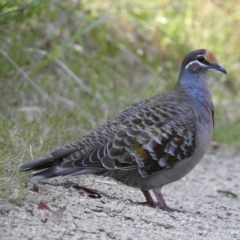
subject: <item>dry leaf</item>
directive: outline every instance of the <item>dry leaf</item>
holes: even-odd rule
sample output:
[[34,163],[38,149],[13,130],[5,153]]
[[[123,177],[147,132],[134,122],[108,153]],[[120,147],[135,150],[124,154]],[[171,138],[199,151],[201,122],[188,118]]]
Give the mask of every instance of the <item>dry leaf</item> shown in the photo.
[[95,191],[87,188],[85,187],[80,186],[76,184],[75,183],[72,187],[76,189],[80,194],[86,195],[91,198],[101,198],[101,195]]
[[38,204],[38,209],[45,210],[47,210],[53,212],[53,214],[49,217],[43,220],[44,223],[48,221],[48,220],[52,221],[56,223],[60,223],[62,219],[63,215],[63,213],[66,209],[66,207],[61,208],[55,212],[48,207],[44,202],[40,201],[39,206]]
[[40,201],[39,206],[38,204],[38,209],[43,210],[50,210],[48,211],[55,212],[51,210],[44,202]]

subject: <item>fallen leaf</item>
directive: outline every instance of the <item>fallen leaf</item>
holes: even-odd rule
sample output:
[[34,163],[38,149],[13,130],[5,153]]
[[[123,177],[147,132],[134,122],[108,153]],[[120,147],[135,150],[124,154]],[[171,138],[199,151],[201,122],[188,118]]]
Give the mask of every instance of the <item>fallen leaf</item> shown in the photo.
[[43,210],[47,210],[53,212],[55,211],[53,211],[43,202],[41,200],[38,206],[38,209]]
[[101,195],[95,191],[87,188],[85,187],[80,186],[76,184],[72,185],[72,187],[76,189],[80,194],[85,195],[91,198],[96,198],[94,199],[98,198],[101,198]]
[[66,207],[60,208],[59,210],[55,211],[52,210],[43,202],[41,200],[38,206],[38,209],[43,210],[47,210],[52,212],[53,213],[50,217],[46,218],[43,220],[41,221],[45,223],[46,222],[49,220],[54,222],[56,223],[60,223],[62,219],[63,215],[63,213],[66,209]]

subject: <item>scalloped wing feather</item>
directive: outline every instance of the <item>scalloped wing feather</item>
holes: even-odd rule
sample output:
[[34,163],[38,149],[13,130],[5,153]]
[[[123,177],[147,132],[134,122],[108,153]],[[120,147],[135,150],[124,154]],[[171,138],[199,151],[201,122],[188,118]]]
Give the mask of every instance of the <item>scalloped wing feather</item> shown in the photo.
[[50,169],[56,174],[60,175],[75,174],[77,171],[80,175],[84,173],[83,169],[95,169],[96,172],[107,170],[116,170],[114,169],[127,170],[137,169],[143,178],[150,175],[171,167],[178,161],[180,161],[193,155],[196,143],[195,139],[197,118],[193,110],[188,105],[181,105],[176,102],[175,103],[163,102],[156,106],[156,96],[143,102],[136,104],[122,112],[118,117],[108,122],[102,127],[81,138],[75,142],[56,151],[46,156],[22,165],[21,169],[25,170],[32,169],[39,170],[49,168],[36,174],[36,176],[40,175],[44,176],[44,171],[47,172],[46,177],[50,177]]

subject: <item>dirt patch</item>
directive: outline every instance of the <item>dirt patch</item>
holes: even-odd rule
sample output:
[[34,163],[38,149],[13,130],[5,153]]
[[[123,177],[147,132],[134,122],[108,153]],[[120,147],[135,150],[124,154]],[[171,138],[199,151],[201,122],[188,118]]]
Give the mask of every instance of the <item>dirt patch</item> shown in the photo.
[[[128,240],[143,239],[209,239],[213,240],[226,239],[240,239],[240,153],[230,148],[221,147],[220,149],[210,151],[192,172],[181,180],[165,187],[162,191],[169,206],[183,211],[170,213],[137,204],[137,202],[144,200],[142,193],[138,190],[124,185],[109,178],[94,176],[84,176],[53,179],[46,181],[54,184],[63,183],[69,180],[77,184],[96,190],[101,194],[102,198],[92,198],[82,195],[73,187],[45,185],[39,184],[39,192],[30,191],[34,182],[28,184],[29,190],[24,200],[17,204],[0,201],[0,238],[8,240],[15,239],[108,239],[124,239]],[[40,200],[44,202],[54,211],[66,207],[61,222],[57,223],[46,219],[51,217],[52,212],[37,209]]]

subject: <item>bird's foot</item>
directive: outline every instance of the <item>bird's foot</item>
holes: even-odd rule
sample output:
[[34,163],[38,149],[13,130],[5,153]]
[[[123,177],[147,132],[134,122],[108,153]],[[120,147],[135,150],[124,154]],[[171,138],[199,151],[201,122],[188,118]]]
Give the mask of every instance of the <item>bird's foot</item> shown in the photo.
[[163,205],[163,206],[158,203],[159,202],[153,201],[149,201],[151,202],[146,201],[144,202],[138,202],[139,205],[148,206],[154,208],[158,208],[164,211],[171,212],[180,212],[179,210],[171,208],[166,205]]
[[179,210],[168,207],[165,203],[165,205],[162,205],[157,202],[156,201],[156,206],[154,207],[159,208],[164,211],[171,212],[181,212]]
[[173,209],[167,206],[167,205],[161,193],[162,192],[156,192],[156,191],[154,192],[156,196],[158,201],[157,202],[153,200],[149,192],[150,191],[145,190],[141,190],[143,193],[146,199],[146,201],[144,202],[139,203],[139,204],[144,205],[146,205],[154,208],[158,208],[164,211],[171,212],[175,212],[173,211],[180,212],[179,210]]
[[149,206],[155,208],[157,207],[157,202],[153,201],[149,202],[150,201],[147,201],[143,202],[138,202],[139,205]]

